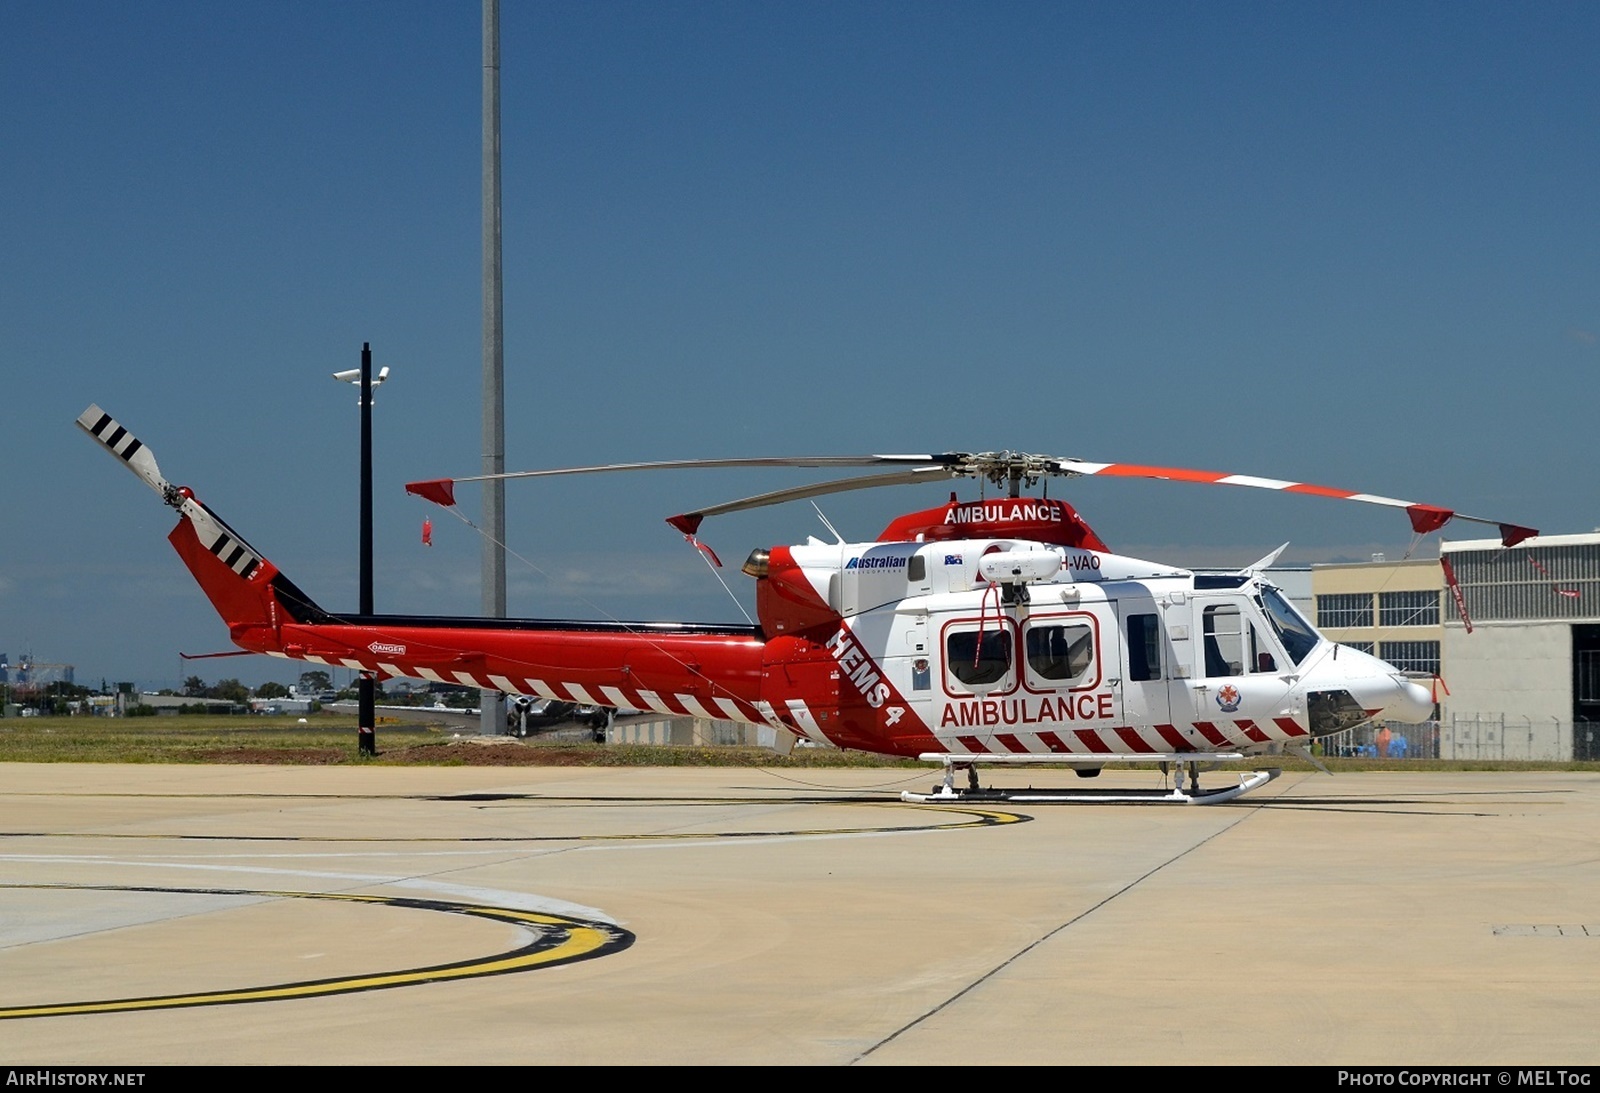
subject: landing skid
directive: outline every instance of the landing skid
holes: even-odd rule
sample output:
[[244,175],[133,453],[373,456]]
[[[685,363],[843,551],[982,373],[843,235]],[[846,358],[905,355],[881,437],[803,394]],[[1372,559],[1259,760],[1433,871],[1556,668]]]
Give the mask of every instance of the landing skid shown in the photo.
[[1215,789],[1134,789],[1096,790],[1033,788],[1011,790],[998,788],[958,789],[952,786],[941,786],[931,793],[902,792],[902,801],[914,803],[1082,803],[1211,804],[1232,800],[1263,785],[1279,776],[1281,770],[1273,768],[1239,775],[1239,784]]
[[[925,794],[903,792],[901,800],[912,803],[1136,803],[1211,804],[1235,799],[1280,776],[1277,768],[1238,774],[1238,784],[1214,789],[1200,789],[1200,767],[1241,761],[1244,757],[1241,753],[1179,753],[1115,755],[1096,755],[1097,765],[1114,761],[1158,764],[1163,773],[1173,774],[1172,789],[1081,789],[1047,788],[1005,789],[980,787],[977,771],[978,763],[1012,765],[1061,762],[1060,756],[1032,754],[975,756],[925,752],[920,758],[944,766],[944,781]],[[955,773],[959,769],[966,771],[968,785],[964,790],[955,787]]]

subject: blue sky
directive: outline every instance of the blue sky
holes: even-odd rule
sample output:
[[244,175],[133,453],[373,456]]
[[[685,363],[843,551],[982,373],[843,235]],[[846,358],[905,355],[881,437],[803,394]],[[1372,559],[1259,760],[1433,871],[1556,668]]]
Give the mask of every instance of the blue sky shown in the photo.
[[[1210,468],[1358,488],[1567,533],[1600,525],[1600,491],[1587,459],[1600,350],[1600,99],[1593,82],[1600,9],[1582,4],[611,3],[506,3],[502,25],[507,465],[521,468],[682,457],[996,449]],[[402,494],[405,480],[475,473],[480,463],[480,6],[472,3],[10,3],[0,7],[0,330],[8,507],[0,528],[0,651],[77,664],[80,678],[171,682],[189,673],[292,680],[296,668],[252,659],[181,664],[176,653],[227,649],[226,633],[165,542],[169,511],[71,426],[96,401],[152,446],[169,478],[186,483],[327,607],[355,604],[356,399],[328,374],[357,364],[363,340],[395,374],[376,402],[379,610],[476,612],[479,546],[473,532],[435,510],[435,547],[419,543],[425,504]],[[739,612],[663,516],[803,480],[801,472],[706,472],[509,486],[510,563],[511,611],[524,615],[729,619]],[[1062,489],[1113,548],[1184,563],[1247,563],[1287,538],[1301,562],[1403,552],[1410,528],[1391,510],[1181,485],[1089,481]],[[825,533],[806,504],[728,518],[705,529],[748,603],[737,564],[749,549]],[[870,538],[897,513],[938,502],[949,487],[838,497],[824,509],[850,538]]]

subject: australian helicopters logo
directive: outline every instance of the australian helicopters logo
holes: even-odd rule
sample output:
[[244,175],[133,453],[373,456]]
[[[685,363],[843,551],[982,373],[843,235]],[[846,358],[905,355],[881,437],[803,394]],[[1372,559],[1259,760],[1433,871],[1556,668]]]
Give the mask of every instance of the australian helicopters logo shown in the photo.
[[905,568],[907,564],[906,556],[890,556],[862,557],[858,556],[850,558],[845,567],[846,570],[868,570],[901,569]]

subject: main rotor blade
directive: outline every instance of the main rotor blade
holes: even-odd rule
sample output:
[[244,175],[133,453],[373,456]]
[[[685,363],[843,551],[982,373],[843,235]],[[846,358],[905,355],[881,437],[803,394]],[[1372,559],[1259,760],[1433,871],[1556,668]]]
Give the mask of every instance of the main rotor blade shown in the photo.
[[628,463],[487,475],[409,483],[406,490],[447,507],[454,504],[453,486],[458,482],[635,470],[754,467],[826,467],[895,465],[914,469],[783,490],[671,518],[674,527],[712,515],[845,491],[926,480],[927,472],[984,478],[1000,485],[1008,482],[1014,493],[1019,483],[1053,476],[1068,477],[1094,476],[1127,477],[1246,487],[1319,496],[1403,509],[1418,535],[1437,530],[1454,518],[1498,528],[1502,544],[1509,547],[1537,534],[1535,528],[1464,514],[1439,506],[1312,484],[1231,473],[1125,463],[1098,463],[1075,458],[1032,455],[1019,452],[1001,451],[978,453],[949,452],[944,454],[737,458]]
[[621,471],[755,467],[782,467],[811,468],[873,466],[889,464],[946,465],[966,458],[965,453],[949,453],[941,455],[929,454],[788,457],[744,457],[636,462],[514,472],[454,478],[455,482],[467,482]]
[[685,534],[693,535],[706,517],[839,493],[884,486],[911,484],[932,480],[932,476],[960,477],[963,472],[944,466],[925,466],[908,470],[836,480],[765,493],[734,501],[706,507],[692,512],[669,517],[666,522]]
[[1453,518],[1495,527],[1500,533],[1502,544],[1508,548],[1539,533],[1535,529],[1496,520],[1463,514],[1443,507],[1353,491],[1304,483],[1212,471],[1118,463],[1095,463],[1072,458],[1054,460],[1057,473],[1069,476],[1087,476],[1132,477],[1209,484],[1241,486],[1292,493],[1320,496],[1404,509],[1417,533],[1422,534],[1439,529]]
[[783,457],[744,457],[636,462],[512,472],[412,482],[406,485],[406,491],[446,507],[454,504],[454,484],[463,483],[625,471],[773,467],[813,468],[900,465],[944,467],[960,465],[969,458],[966,452],[938,454],[886,454],[847,456]]

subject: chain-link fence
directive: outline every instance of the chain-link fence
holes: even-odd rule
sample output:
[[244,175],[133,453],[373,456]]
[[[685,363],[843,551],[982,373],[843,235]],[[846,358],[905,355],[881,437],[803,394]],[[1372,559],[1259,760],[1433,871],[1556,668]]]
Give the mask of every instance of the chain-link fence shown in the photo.
[[1321,753],[1328,757],[1407,759],[1434,759],[1440,757],[1441,740],[1440,725],[1435,720],[1418,724],[1394,722],[1375,722],[1320,738]]
[[1410,724],[1395,722],[1375,722],[1320,739],[1322,755],[1340,757],[1528,761],[1600,760],[1600,722],[1581,721],[1575,722],[1500,714],[1453,715],[1444,720]]

